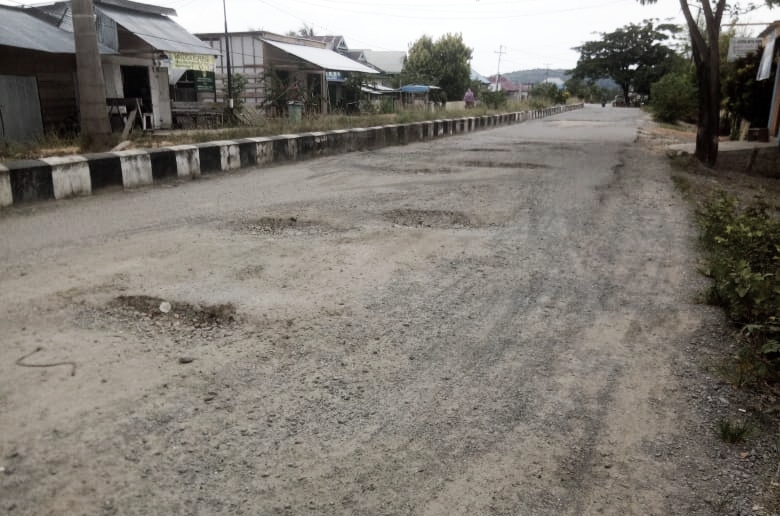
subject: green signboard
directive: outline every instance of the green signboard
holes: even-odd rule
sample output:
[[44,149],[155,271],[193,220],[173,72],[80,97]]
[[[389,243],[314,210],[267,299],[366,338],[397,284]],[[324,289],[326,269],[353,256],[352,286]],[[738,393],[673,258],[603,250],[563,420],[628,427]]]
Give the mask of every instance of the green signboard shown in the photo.
[[215,74],[212,72],[196,72],[195,79],[195,87],[196,91],[201,92],[215,92]]

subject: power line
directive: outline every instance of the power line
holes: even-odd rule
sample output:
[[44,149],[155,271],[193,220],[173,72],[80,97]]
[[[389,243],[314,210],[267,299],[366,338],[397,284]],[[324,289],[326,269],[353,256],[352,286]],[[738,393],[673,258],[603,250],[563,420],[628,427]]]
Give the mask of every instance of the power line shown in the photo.
[[[399,14],[397,10],[388,12],[371,12],[334,7],[327,7],[328,9],[341,11],[357,15],[372,16],[384,18],[388,17],[406,19],[428,20],[473,21],[490,21],[501,20],[509,18],[522,18],[582,11],[615,5],[628,3],[633,0],[614,0],[606,3],[571,8],[523,13],[498,13],[488,16],[476,16],[472,15],[464,16],[442,16],[440,12],[432,13],[428,16],[424,16],[403,14]],[[256,0],[260,2],[273,7],[291,16],[295,16],[285,11],[262,0]],[[318,7],[325,7],[317,4],[298,0],[298,3]]]

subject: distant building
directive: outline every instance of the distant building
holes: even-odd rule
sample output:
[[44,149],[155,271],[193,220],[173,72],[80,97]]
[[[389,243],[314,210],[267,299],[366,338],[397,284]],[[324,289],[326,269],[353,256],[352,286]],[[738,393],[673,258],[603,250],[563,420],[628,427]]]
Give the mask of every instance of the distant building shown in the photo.
[[[283,116],[286,112],[288,100],[298,100],[304,103],[304,111],[314,113],[326,113],[333,106],[337,105],[343,94],[342,87],[348,73],[353,72],[376,75],[376,70],[344,55],[348,50],[341,36],[302,37],[280,35],[264,31],[228,33],[232,74],[239,74],[245,78],[246,84],[242,97],[246,104],[272,116]],[[218,53],[216,64],[216,82],[217,96],[225,87],[227,75],[226,42],[225,33],[202,33],[196,35]]]
[[521,86],[513,82],[504,76],[498,78],[495,75],[488,78],[490,82],[488,89],[491,91],[502,91],[509,98],[519,100],[521,99],[521,94],[522,90]]
[[355,52],[360,52],[361,58],[360,62],[364,63],[378,71],[378,75],[372,77],[370,82],[387,87],[392,87],[393,83],[397,83],[406,60],[406,51],[379,51],[364,49]]
[[486,77],[480,74],[472,68],[471,71],[470,76],[470,80],[473,82],[478,82],[486,86],[491,84],[491,80]]

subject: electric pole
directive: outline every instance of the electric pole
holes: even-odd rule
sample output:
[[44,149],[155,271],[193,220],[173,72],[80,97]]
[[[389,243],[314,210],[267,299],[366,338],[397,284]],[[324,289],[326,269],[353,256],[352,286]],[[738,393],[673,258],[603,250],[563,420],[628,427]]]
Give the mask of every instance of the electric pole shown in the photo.
[[232,116],[233,102],[232,81],[231,68],[230,47],[226,11],[226,2],[223,0],[224,27],[225,33],[226,68],[227,82],[227,93],[226,95],[228,108]]
[[503,47],[501,44],[499,50],[500,51],[494,52],[498,54],[498,66],[497,70],[496,87],[496,91],[500,91],[501,84],[500,83],[501,76],[500,75],[500,67],[501,57],[504,52],[503,51]]
[[105,85],[98,45],[95,24],[95,14],[92,0],[72,0],[73,23],[76,60],[81,134],[88,137],[92,146],[97,147],[105,146],[109,140],[111,132],[106,102]]

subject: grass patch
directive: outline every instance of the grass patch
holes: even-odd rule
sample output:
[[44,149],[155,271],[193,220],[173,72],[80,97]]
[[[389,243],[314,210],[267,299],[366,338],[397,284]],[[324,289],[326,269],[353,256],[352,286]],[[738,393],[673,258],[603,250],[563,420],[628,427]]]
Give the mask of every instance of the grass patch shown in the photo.
[[746,421],[735,421],[724,419],[719,422],[717,428],[718,437],[724,442],[731,444],[743,443],[752,431],[752,425]]

